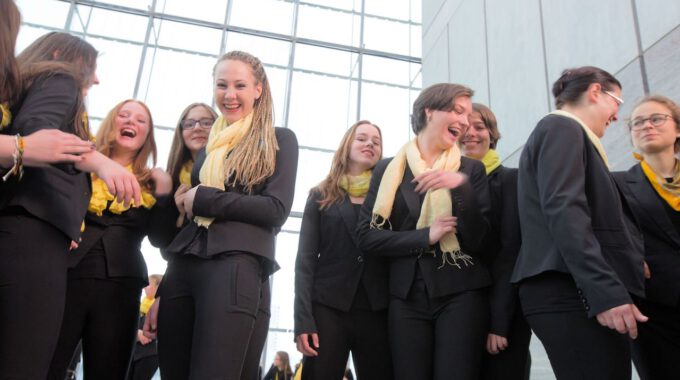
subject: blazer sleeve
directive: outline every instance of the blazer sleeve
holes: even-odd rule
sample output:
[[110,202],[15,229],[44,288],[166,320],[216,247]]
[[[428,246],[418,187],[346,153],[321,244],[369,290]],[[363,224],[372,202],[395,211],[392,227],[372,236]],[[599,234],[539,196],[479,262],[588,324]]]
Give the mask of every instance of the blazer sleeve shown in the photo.
[[280,128],[277,134],[279,149],[276,155],[276,169],[272,176],[268,178],[262,191],[257,194],[245,194],[217,189],[205,186],[199,186],[196,192],[193,207],[194,215],[206,217],[211,217],[222,220],[242,222],[264,227],[279,227],[283,225],[289,215],[293,202],[298,156],[298,144],[295,134],[288,129]]
[[314,286],[314,276],[318,259],[320,240],[320,222],[321,214],[318,203],[319,197],[319,192],[312,191],[308,198],[303,215],[299,237],[298,250],[295,265],[295,295],[294,306],[295,336],[305,333],[313,333],[317,332],[315,321],[312,312],[312,290]]
[[543,138],[538,141],[532,164],[536,170],[536,179],[540,206],[549,232],[555,245],[577,285],[582,290],[590,305],[589,316],[594,316],[599,313],[620,305],[632,303],[630,296],[615,272],[603,257],[600,246],[593,229],[590,208],[586,194],[586,138],[580,126],[570,120],[562,118],[551,118],[542,122],[555,122],[547,128],[543,128]]
[[480,162],[472,160],[466,160],[466,164],[470,166],[468,177],[470,184],[464,184],[452,190],[452,198],[454,214],[457,216],[457,236],[460,241],[462,249],[469,253],[480,255],[482,250],[486,245],[486,239],[490,229],[489,223],[491,210],[491,203],[488,182],[484,167]]
[[179,216],[179,212],[176,207],[174,200],[174,193],[163,196],[157,198],[156,204],[151,208],[147,230],[150,243],[155,247],[162,249],[166,248],[172,241],[180,229],[176,227],[176,222]]
[[361,208],[357,230],[359,244],[359,248],[366,253],[392,257],[418,256],[425,250],[429,248],[429,227],[421,229],[408,230],[404,231],[396,231],[389,228],[394,225],[395,221],[391,220],[385,223],[384,229],[375,229],[370,227],[372,212],[381,180],[389,160],[382,160],[376,166],[373,172],[369,191]]

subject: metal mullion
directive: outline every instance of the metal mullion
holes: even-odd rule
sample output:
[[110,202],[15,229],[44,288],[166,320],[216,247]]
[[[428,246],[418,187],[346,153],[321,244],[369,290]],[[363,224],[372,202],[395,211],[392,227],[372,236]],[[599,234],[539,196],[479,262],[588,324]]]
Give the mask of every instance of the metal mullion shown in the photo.
[[358,66],[357,99],[357,120],[362,120],[361,111],[361,99],[363,80],[363,52],[362,52],[364,45],[364,25],[365,17],[364,13],[365,9],[365,0],[361,0],[361,6],[360,29],[360,40],[359,45],[361,49],[359,52],[358,61]]
[[[148,49],[150,36],[153,26],[154,21],[153,17],[148,17],[147,29],[145,35],[142,51],[138,67],[138,71],[133,92],[133,98],[136,99],[138,98],[139,87],[141,82],[141,78],[143,74],[143,70],[145,63],[146,54]],[[153,0],[151,7],[151,10],[155,10],[157,0]],[[146,101],[146,97],[144,100]]]

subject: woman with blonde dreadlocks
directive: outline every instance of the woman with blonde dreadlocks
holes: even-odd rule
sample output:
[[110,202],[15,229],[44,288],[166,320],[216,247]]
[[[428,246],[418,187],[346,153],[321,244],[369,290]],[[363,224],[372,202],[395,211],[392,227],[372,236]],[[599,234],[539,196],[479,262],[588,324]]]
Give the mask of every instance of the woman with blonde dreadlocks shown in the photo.
[[260,60],[246,52],[232,51],[219,58],[214,70],[214,98],[221,114],[212,128],[204,154],[199,154],[192,173],[192,188],[184,194],[183,211],[191,218],[165,251],[168,267],[156,300],[143,327],[148,336],[153,336],[158,322],[160,368],[162,379],[239,379],[253,370],[244,366],[247,353],[253,343],[264,282],[279,267],[275,260],[275,237],[288,216],[292,205],[297,165],[298,147],[295,135],[288,129],[273,127],[273,108],[269,82]]
[[455,373],[455,379],[477,379],[488,328],[488,306],[485,288],[491,284],[490,274],[479,258],[489,226],[490,198],[485,170],[482,163],[462,156],[456,142],[465,132],[472,109],[472,89],[456,84],[436,84],[422,91],[413,106],[412,125],[416,137],[402,148],[394,158],[382,160],[374,170],[370,188],[361,210],[359,225],[359,247],[368,254],[384,256],[389,259],[391,300],[388,309],[388,324],[395,379],[448,379]]

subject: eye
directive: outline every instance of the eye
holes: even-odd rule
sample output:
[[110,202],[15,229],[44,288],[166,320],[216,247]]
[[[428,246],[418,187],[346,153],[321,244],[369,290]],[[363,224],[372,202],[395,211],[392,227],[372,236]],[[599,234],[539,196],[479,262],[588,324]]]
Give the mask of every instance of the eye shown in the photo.
[[226,84],[222,83],[217,83],[216,86],[217,88],[222,89],[226,89],[227,85],[226,87]]
[[652,115],[650,118],[650,122],[655,125],[658,124],[662,123],[665,119],[665,116],[663,115]]

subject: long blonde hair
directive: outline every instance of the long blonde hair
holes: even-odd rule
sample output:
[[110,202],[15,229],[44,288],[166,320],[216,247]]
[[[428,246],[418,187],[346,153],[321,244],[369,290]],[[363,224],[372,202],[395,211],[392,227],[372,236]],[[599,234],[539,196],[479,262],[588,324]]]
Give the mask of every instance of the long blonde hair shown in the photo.
[[336,151],[333,158],[330,172],[324,180],[312,190],[318,191],[321,195],[319,202],[319,208],[322,210],[342,200],[347,193],[342,189],[339,184],[342,177],[347,173],[349,165],[349,157],[352,144],[355,138],[357,128],[361,125],[367,124],[376,128],[381,137],[380,144],[381,150],[381,154],[380,158],[382,158],[382,136],[380,128],[376,125],[367,120],[360,120],[354,124],[347,130],[342,139],[339,147]]
[[182,133],[182,123],[192,109],[198,107],[202,107],[210,113],[213,119],[217,119],[218,115],[210,106],[204,103],[192,103],[183,110],[180,116],[175,129],[166,168],[172,179],[174,184],[179,184],[179,176],[182,166],[191,159],[191,153],[185,143]]
[[18,65],[14,55],[15,53],[16,40],[18,35],[21,22],[21,15],[16,5],[13,0],[0,0],[0,103],[7,102],[11,105],[17,100],[21,91],[21,80]]
[[214,77],[218,64],[226,60],[231,60],[243,62],[251,67],[256,83],[262,85],[262,92],[259,98],[254,102],[252,125],[248,133],[236,147],[225,158],[225,174],[226,182],[233,185],[239,184],[244,187],[247,192],[251,191],[254,186],[264,181],[274,173],[276,154],[278,146],[273,125],[273,104],[269,82],[263,66],[260,60],[248,53],[240,51],[232,51],[220,56],[213,70]]
[[136,103],[143,107],[147,113],[149,118],[148,134],[142,146],[135,155],[132,165],[133,172],[141,186],[149,190],[153,190],[151,178],[151,172],[148,166],[149,155],[152,157],[153,166],[156,166],[157,156],[157,150],[154,135],[154,128],[151,113],[148,107],[141,101],[132,99],[128,99],[117,104],[107,115],[103,120],[97,133],[96,140],[97,150],[108,157],[111,156],[116,139],[115,119],[122,107],[126,104],[131,102]]

